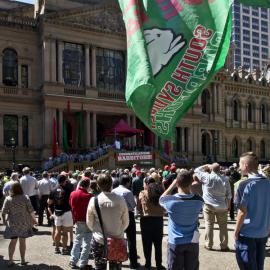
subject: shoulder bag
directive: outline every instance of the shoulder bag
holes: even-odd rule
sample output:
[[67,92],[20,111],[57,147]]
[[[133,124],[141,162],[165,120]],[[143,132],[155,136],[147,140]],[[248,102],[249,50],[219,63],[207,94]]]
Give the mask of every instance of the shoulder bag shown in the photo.
[[98,197],[96,196],[94,200],[95,204],[95,208],[97,213],[101,228],[104,240],[104,254],[108,261],[121,262],[128,260],[127,247],[127,243],[125,239],[121,238],[115,238],[109,237],[108,239],[105,235],[104,227],[100,209],[98,202]]

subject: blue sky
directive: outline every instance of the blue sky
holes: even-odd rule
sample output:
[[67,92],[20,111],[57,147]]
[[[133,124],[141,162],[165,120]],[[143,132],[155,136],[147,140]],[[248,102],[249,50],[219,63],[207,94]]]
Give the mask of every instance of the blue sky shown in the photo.
[[29,3],[33,4],[35,0],[15,0],[21,2]]

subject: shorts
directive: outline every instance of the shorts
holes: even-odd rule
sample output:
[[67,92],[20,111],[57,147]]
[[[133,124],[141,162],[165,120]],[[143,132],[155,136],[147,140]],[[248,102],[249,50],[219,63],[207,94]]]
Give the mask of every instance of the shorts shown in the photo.
[[73,226],[73,222],[72,215],[71,211],[67,211],[69,212],[65,212],[63,215],[59,216],[55,216],[55,218],[54,222],[56,227],[71,227]]

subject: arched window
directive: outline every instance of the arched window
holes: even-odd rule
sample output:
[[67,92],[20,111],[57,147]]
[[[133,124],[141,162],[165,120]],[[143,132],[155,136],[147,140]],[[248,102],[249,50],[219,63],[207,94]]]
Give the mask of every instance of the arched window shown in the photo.
[[252,141],[253,140],[249,139],[247,141],[247,151],[252,151],[253,146]]
[[261,140],[260,145],[260,157],[261,159],[265,159],[266,157],[265,152],[266,154],[266,150],[265,147],[266,149],[265,141],[263,140]]
[[265,124],[266,122],[266,108],[264,104],[262,104],[261,107],[261,123]]
[[237,101],[235,99],[233,102],[233,120],[235,121],[239,121],[239,105]]
[[210,94],[208,90],[206,90],[208,89],[204,90],[201,97],[202,113],[205,114],[210,114]]
[[210,154],[210,137],[208,133],[203,133],[202,136],[202,154],[205,156],[209,156]]
[[18,63],[17,52],[13,49],[8,48],[3,51],[3,73],[2,71],[3,79],[3,83],[4,85],[13,86],[17,86],[18,84]]
[[248,122],[252,122],[252,106],[250,102],[247,104],[247,118]]
[[235,137],[234,140],[232,142],[232,154],[233,158],[238,158],[239,156],[239,146],[238,141]]

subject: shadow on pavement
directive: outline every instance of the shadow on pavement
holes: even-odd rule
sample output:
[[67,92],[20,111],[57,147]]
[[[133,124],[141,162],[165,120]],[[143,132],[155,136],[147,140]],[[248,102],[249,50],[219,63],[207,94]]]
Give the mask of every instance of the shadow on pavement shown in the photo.
[[65,269],[58,266],[42,264],[30,264],[24,265],[22,266],[18,260],[15,260],[15,265],[11,267],[8,267],[8,260],[5,260],[0,254],[0,269],[3,270],[7,270],[12,269],[17,270],[15,269],[33,270],[65,270]]

